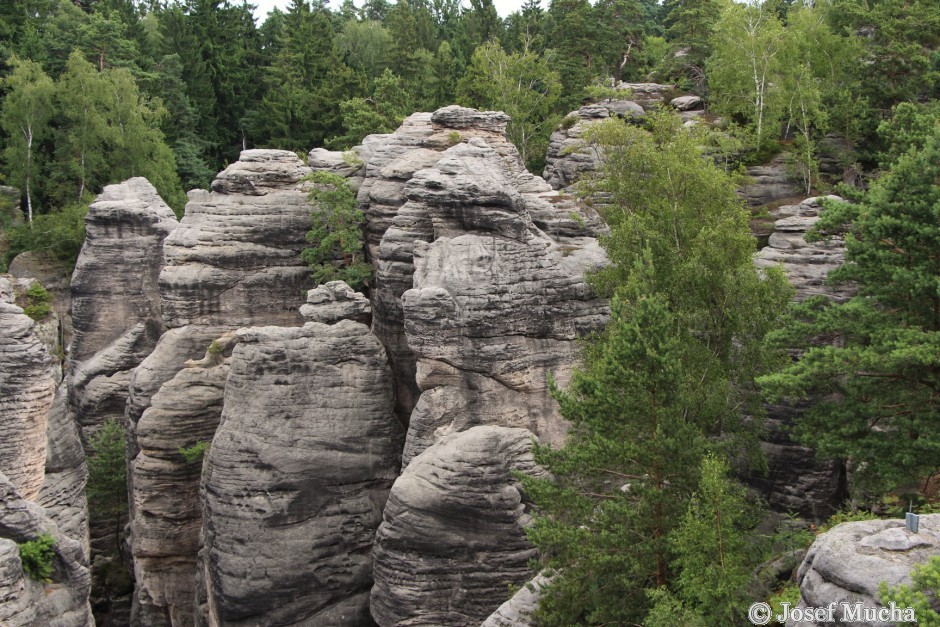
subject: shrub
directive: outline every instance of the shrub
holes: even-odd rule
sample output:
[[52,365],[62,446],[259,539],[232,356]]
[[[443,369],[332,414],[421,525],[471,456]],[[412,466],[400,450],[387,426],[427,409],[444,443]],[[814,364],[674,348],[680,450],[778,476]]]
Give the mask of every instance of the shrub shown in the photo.
[[201,461],[211,446],[211,441],[200,441],[189,447],[183,447],[179,449],[180,454],[182,454],[188,464],[192,464]]
[[881,582],[880,587],[881,602],[886,605],[893,601],[899,608],[913,607],[917,622],[922,627],[940,627],[940,614],[937,610],[937,603],[940,598],[940,556],[932,556],[926,564],[915,566],[911,574],[913,582],[911,586],[901,585],[894,587],[889,587],[885,582]]
[[456,131],[451,131],[447,137],[449,146],[454,146],[462,142],[463,139],[460,133]]
[[40,252],[51,258],[66,263],[70,271],[74,266],[85,238],[85,226],[84,221],[88,206],[84,204],[73,204],[53,213],[35,216],[32,225],[24,223],[11,226],[3,232],[9,246],[6,256],[8,262],[20,253],[29,250]]
[[49,533],[40,535],[37,539],[18,544],[23,570],[29,577],[37,581],[48,582],[53,572],[53,565],[55,540]]
[[24,308],[24,313],[35,321],[40,321],[46,318],[52,311],[50,304],[52,300],[51,294],[38,282],[34,282],[26,291],[27,304]]
[[573,127],[581,119],[578,115],[570,114],[561,120],[560,126],[564,129],[567,130]]

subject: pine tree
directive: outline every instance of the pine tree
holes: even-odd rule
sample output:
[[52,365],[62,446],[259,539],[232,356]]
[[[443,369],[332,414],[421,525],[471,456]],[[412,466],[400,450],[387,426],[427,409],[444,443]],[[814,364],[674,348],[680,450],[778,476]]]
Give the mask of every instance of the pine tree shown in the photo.
[[801,358],[781,373],[763,378],[762,383],[776,398],[783,395],[818,399],[797,424],[797,435],[823,457],[853,460],[855,487],[877,496],[897,487],[924,493],[928,479],[940,472],[940,437],[937,430],[940,407],[940,246],[940,125],[934,124],[923,142],[898,159],[885,176],[874,183],[858,204],[837,203],[828,207],[815,227],[820,235],[846,232],[846,265],[830,274],[831,281],[858,283],[858,295],[840,306],[819,297],[794,306],[790,323],[772,338],[776,344],[807,349]]
[[707,452],[758,463],[759,400],[753,379],[774,366],[778,355],[764,350],[763,337],[773,328],[792,291],[780,272],[758,273],[752,263],[753,240],[747,226],[746,214],[729,177],[702,156],[703,135],[681,128],[676,117],[664,113],[651,116],[649,132],[613,120],[600,125],[587,138],[600,143],[607,159],[600,186],[611,202],[603,211],[612,231],[603,241],[612,263],[593,278],[600,292],[613,295],[611,321],[603,334],[586,348],[584,370],[576,371],[567,390],[555,390],[563,415],[573,423],[568,442],[558,451],[537,447],[537,457],[557,478],[556,482],[528,480],[526,484],[541,512],[530,535],[551,565],[561,569],[540,608],[540,622],[547,625],[640,623],[651,605],[647,591],[674,584],[680,564],[671,564],[668,539],[678,525],[699,480],[700,463]]

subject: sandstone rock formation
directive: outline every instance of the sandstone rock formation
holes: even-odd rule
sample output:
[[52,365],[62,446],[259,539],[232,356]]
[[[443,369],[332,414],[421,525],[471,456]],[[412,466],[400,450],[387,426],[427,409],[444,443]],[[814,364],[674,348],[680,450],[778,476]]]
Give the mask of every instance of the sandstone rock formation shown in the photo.
[[768,164],[748,167],[746,171],[747,181],[740,191],[749,206],[756,207],[770,203],[778,200],[790,198],[803,194],[803,188],[788,170],[785,154],[776,155]]
[[[47,517],[40,506],[23,498],[4,474],[0,471],[0,602],[0,624],[13,627],[81,627],[93,625],[89,604],[90,577],[86,558],[82,545],[60,531],[54,521]],[[36,540],[41,534],[50,534],[54,540],[51,582],[37,582],[24,573],[17,544]]]
[[[839,237],[810,243],[805,240],[806,233],[811,230],[818,220],[822,207],[820,202],[824,198],[812,197],[802,201],[797,205],[784,205],[770,213],[777,219],[774,224],[775,230],[769,239],[768,245],[757,254],[756,262],[759,267],[781,266],[796,289],[796,300],[803,300],[813,296],[822,295],[836,302],[845,302],[855,291],[851,285],[834,285],[826,283],[829,272],[843,264],[845,259],[844,241]],[[843,201],[839,196],[826,196],[826,200]]]
[[[525,218],[512,228],[530,228],[544,238],[543,244],[553,242],[563,254],[584,249],[586,241],[601,232],[603,227],[594,212],[560,195],[538,178],[525,171],[515,147],[505,139],[506,115],[499,113],[483,112],[452,106],[430,114],[414,114],[377,149],[367,165],[367,175],[359,194],[359,202],[368,218],[369,246],[376,270],[372,299],[374,310],[373,328],[386,346],[395,373],[398,412],[403,421],[408,421],[419,395],[415,354],[405,334],[405,315],[401,305],[403,294],[414,286],[416,243],[431,242],[439,237],[453,235],[463,228],[456,214],[463,211],[467,220],[479,222],[468,227],[488,231],[487,220],[506,222],[507,216],[497,217],[501,201],[490,195],[513,197],[515,206],[509,213],[525,214]],[[468,162],[471,167],[483,166],[485,170],[460,172],[445,193],[452,197],[443,200],[442,194],[423,192],[417,182],[419,171],[437,167],[440,161],[472,144],[475,150],[488,148],[487,159]],[[443,203],[436,220],[432,218],[428,203]],[[469,217],[472,212],[483,214],[492,209],[493,217]],[[466,210],[455,208],[455,203],[466,203]],[[465,185],[467,189],[456,191],[454,185]],[[497,176],[495,187],[487,179]],[[444,216],[449,211],[456,215]]]
[[[769,471],[767,475],[752,477],[748,482],[759,490],[770,506],[777,511],[793,511],[809,519],[819,521],[828,518],[838,507],[847,494],[847,473],[843,462],[817,460],[813,451],[794,442],[788,432],[794,422],[809,405],[808,401],[788,401],[767,406],[767,432],[761,444],[767,459]],[[843,264],[845,256],[844,244],[841,238],[811,243],[805,241],[804,236],[814,225],[821,210],[820,198],[812,197],[804,200],[797,205],[785,205],[772,212],[776,229],[769,239],[769,245],[758,252],[754,260],[758,267],[781,266],[796,291],[795,300],[821,295],[841,303],[851,296],[854,290],[851,286],[827,284],[828,272]],[[836,196],[829,196],[833,200],[842,200]]]
[[369,326],[371,319],[371,304],[363,294],[356,292],[343,281],[332,281],[308,291],[306,303],[300,308],[300,312],[307,321],[328,324],[332,324],[344,319],[349,319]]
[[398,471],[402,432],[393,412],[392,380],[383,348],[366,326],[345,319],[331,326],[311,321],[301,328],[258,327],[239,330],[225,390],[222,420],[209,452],[205,474],[205,572],[210,622],[231,625],[353,625],[368,621],[372,542],[389,489]]
[[310,170],[293,152],[278,150],[248,150],[213,181],[211,191],[195,190],[190,192],[185,214],[178,228],[165,244],[165,264],[160,275],[160,296],[164,322],[170,329],[192,324],[236,327],[255,324],[299,324],[301,320],[297,311],[298,297],[309,285],[309,269],[299,256],[306,246],[305,235],[310,227],[310,208],[299,182]]
[[53,296],[52,306],[61,328],[56,330],[55,345],[63,351],[70,343],[72,334],[71,311],[71,290],[70,285],[71,271],[63,262],[57,261],[35,251],[26,251],[16,256],[9,264],[9,274],[18,279],[35,279]]
[[53,400],[54,384],[50,357],[33,331],[35,323],[17,306],[0,298],[0,468],[23,499],[36,500],[42,484],[46,457],[46,440],[47,416]]
[[[837,603],[835,617],[840,621],[845,618],[840,604],[861,602],[864,607],[880,607],[879,584],[884,581],[891,586],[911,583],[910,574],[915,565],[926,563],[929,557],[940,554],[940,514],[920,516],[919,533],[913,533],[906,530],[902,520],[881,520],[850,522],[838,525],[815,539],[798,571],[798,580],[801,595],[799,607],[826,607],[831,603]],[[808,627],[822,624],[813,621],[789,621],[788,627]],[[888,623],[876,622],[854,622],[871,627],[887,627]]]
[[85,491],[88,475],[84,452],[77,426],[68,413],[65,384],[58,386],[47,419],[45,472],[42,485],[36,502],[43,507],[46,513],[57,525],[62,533],[81,544],[86,560],[89,558],[89,531],[88,506]]
[[90,207],[86,219],[86,238],[72,277],[72,307],[74,334],[70,348],[71,366],[69,378],[70,408],[85,438],[109,417],[123,416],[131,372],[152,350],[162,331],[157,281],[162,263],[164,239],[177,227],[176,217],[145,178],[134,178],[120,184],[108,186]]
[[527,563],[538,553],[523,533],[529,517],[519,486],[511,472],[516,471],[537,476],[542,472],[534,463],[531,453],[533,434],[525,429],[485,426],[451,434],[419,455],[406,467],[392,489],[376,539],[374,551],[375,584],[371,599],[371,613],[380,625],[478,625],[500,606],[508,587],[521,585],[532,577]]
[[131,522],[131,547],[137,584],[134,623],[156,627],[160,625],[188,626],[194,622],[193,589],[202,522],[202,509],[198,498],[203,459],[187,460],[181,450],[211,442],[221,417],[223,392],[229,368],[221,352],[207,354],[207,363],[184,368],[160,388],[139,420],[136,430],[138,452],[133,465],[134,516]]
[[410,210],[425,213],[435,238],[429,243],[418,241],[413,245],[414,287],[401,297],[408,345],[417,358],[417,385],[423,392],[412,414],[404,456],[404,463],[445,434],[485,423],[527,428],[546,441],[559,442],[566,428],[547,390],[549,375],[564,381],[577,359],[577,338],[601,327],[607,320],[608,308],[585,283],[584,273],[605,263],[606,257],[592,236],[553,239],[536,226],[527,210],[527,200],[503,169],[498,154],[478,138],[449,149],[433,169],[419,171],[406,187]]
[[542,572],[523,586],[508,600],[504,603],[482,623],[481,627],[529,627],[535,623],[534,613],[537,609],[541,595],[552,579]]
[[136,584],[134,623],[155,627],[192,621],[197,550],[202,511],[197,499],[200,465],[186,463],[178,450],[212,438],[221,414],[221,397],[228,366],[212,359],[187,367],[187,363],[204,356],[213,341],[242,326],[254,324],[302,325],[298,307],[303,290],[310,285],[309,270],[301,258],[311,211],[301,179],[311,171],[292,151],[249,150],[215,178],[210,191],[192,190],[181,224],[164,243],[164,264],[158,269],[162,322],[168,329],[130,377],[126,412],[131,503],[131,549],[134,556]]

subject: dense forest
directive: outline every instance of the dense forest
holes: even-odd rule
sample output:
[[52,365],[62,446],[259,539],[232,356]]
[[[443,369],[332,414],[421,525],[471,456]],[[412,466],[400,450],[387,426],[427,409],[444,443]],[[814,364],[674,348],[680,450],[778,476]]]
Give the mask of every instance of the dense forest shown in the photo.
[[506,111],[513,119],[508,132],[533,171],[540,170],[549,133],[566,113],[616,80],[675,82],[680,89],[705,95],[710,110],[732,123],[745,146],[755,152],[772,150],[782,125],[811,173],[816,144],[829,132],[863,149],[851,155],[861,173],[876,168],[881,150],[875,131],[897,103],[910,102],[932,112],[940,80],[937,53],[940,13],[933,2],[838,0],[813,4],[775,0],[747,5],[715,0],[605,0],[592,4],[585,0],[530,1],[503,20],[489,1],[432,1],[344,3],[336,8],[308,0],[294,0],[286,12],[273,10],[259,26],[248,3],[212,0],[177,2],[121,0],[11,0],[0,7],[0,70],[2,78],[3,179],[20,190],[30,217],[61,212],[67,217],[105,185],[137,174],[148,177],[177,211],[183,209],[185,190],[207,186],[212,175],[250,146],[306,151],[315,146],[348,149],[369,133],[392,131],[407,114],[453,103]]
[[[790,549],[805,549],[806,537],[787,529],[772,538],[755,531],[765,517],[732,476],[761,470],[762,406],[770,399],[814,398],[790,434],[826,459],[852,460],[852,505],[866,516],[902,513],[902,504],[936,509],[940,463],[940,187],[940,5],[934,0],[663,0],[527,0],[521,9],[501,19],[491,0],[369,0],[332,7],[317,0],[296,0],[257,23],[251,3],[217,0],[6,0],[0,8],[0,181],[19,195],[19,213],[7,194],[0,201],[0,271],[20,252],[37,249],[72,265],[83,242],[86,206],[105,185],[144,175],[179,215],[190,189],[208,187],[214,175],[249,148],[349,150],[369,134],[393,132],[407,115],[452,104],[509,113],[507,135],[532,173],[543,170],[551,133],[578,121],[565,115],[589,102],[624,96],[623,81],[675,85],[668,95],[696,94],[706,103],[702,123],[685,126],[668,112],[597,124],[585,138],[605,154],[603,170],[582,192],[603,195],[607,266],[590,276],[591,287],[611,303],[611,323],[584,345],[584,367],[551,392],[573,429],[564,448],[536,447],[535,459],[553,473],[553,480],[519,477],[541,512],[529,532],[548,566],[562,568],[540,609],[542,624],[743,625],[748,601],[782,588],[776,580],[755,588],[755,569]],[[754,237],[737,191],[745,167],[765,163],[782,152],[806,196],[836,192],[850,202],[830,202],[808,238],[844,238],[847,263],[830,277],[856,291],[843,304],[816,297],[791,305],[793,293],[782,272],[754,269]],[[307,249],[317,280],[339,276],[366,285],[372,269],[358,230],[352,250]],[[334,204],[362,222],[343,179],[323,176],[310,196],[328,213]],[[344,255],[357,257],[353,274],[334,274],[333,260]]]

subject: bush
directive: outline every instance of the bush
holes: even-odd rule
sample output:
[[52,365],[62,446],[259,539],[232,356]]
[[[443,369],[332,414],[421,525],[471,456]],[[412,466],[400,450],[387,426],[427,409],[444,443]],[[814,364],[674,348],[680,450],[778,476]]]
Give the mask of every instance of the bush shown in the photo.
[[918,624],[922,627],[940,627],[940,613],[935,609],[940,598],[940,556],[932,556],[926,564],[916,566],[911,574],[913,582],[911,586],[902,585],[895,587],[889,587],[884,581],[880,585],[880,592],[881,602],[886,605],[893,601],[899,608],[913,607]]
[[456,131],[451,131],[448,135],[448,146],[454,146],[462,142],[463,139],[461,134]]
[[333,280],[343,280],[354,289],[362,288],[371,276],[372,267],[365,259],[365,244],[361,226],[365,217],[356,207],[355,196],[344,178],[334,174],[323,172],[315,172],[304,179],[315,183],[307,199],[318,207],[312,213],[313,226],[305,237],[312,246],[303,251],[303,259],[311,266],[313,279],[321,284]]
[[183,447],[179,449],[180,454],[182,454],[188,464],[192,464],[201,461],[211,446],[211,441],[200,441],[189,447]]
[[52,300],[51,294],[38,282],[34,282],[26,291],[27,304],[24,308],[24,313],[35,321],[40,321],[46,318],[52,311],[50,304]]
[[37,539],[18,544],[23,571],[31,578],[37,581],[48,582],[53,572],[53,565],[55,540],[49,533],[40,535]]
[[569,114],[561,120],[560,126],[565,130],[567,130],[571,128],[580,121],[580,117],[573,114]]
[[35,216],[32,225],[25,223],[14,225],[3,231],[9,246],[7,253],[7,263],[20,253],[29,250],[41,252],[51,258],[66,263],[70,271],[74,266],[85,238],[85,227],[84,222],[88,206],[80,203],[68,206],[57,212]]

